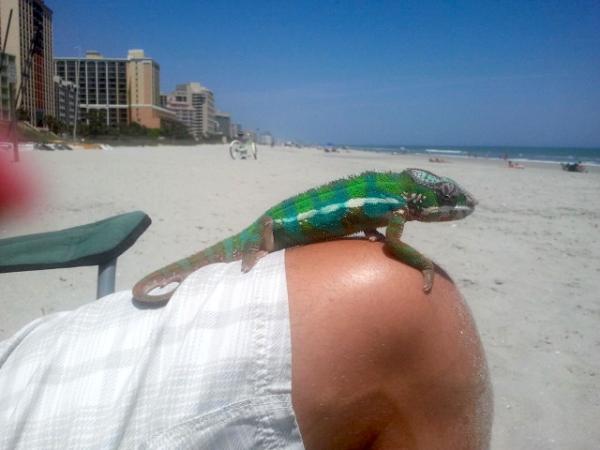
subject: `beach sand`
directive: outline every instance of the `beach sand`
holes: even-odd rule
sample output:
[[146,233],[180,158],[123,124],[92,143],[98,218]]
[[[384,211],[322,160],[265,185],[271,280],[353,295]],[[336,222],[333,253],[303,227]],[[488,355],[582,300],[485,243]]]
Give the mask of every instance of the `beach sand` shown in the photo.
[[[453,277],[472,309],[486,350],[495,393],[495,415],[492,449],[591,449],[600,443],[600,241],[600,173],[566,173],[554,164],[526,164],[525,170],[508,170],[502,161],[475,159],[451,159],[445,164],[429,163],[427,155],[396,155],[349,151],[325,153],[316,149],[259,148],[259,160],[232,161],[224,145],[189,147],[117,148],[110,150],[23,152],[23,161],[32,165],[44,193],[39,205],[26,218],[15,218],[0,224],[0,237],[67,228],[140,208],[154,219],[150,228],[129,251],[120,257],[117,269],[117,290],[129,289],[143,275],[241,230],[269,207],[283,199],[327,181],[369,169],[399,171],[408,167],[420,167],[455,179],[480,201],[475,213],[463,221],[443,223],[411,223],[406,226],[404,239],[438,262]],[[77,307],[95,299],[96,267],[0,275],[0,340],[39,316]]]

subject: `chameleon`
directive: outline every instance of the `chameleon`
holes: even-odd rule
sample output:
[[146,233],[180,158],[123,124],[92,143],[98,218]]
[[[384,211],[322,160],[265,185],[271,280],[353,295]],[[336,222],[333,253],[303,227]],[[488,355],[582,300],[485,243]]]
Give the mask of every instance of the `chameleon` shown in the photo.
[[[151,295],[154,289],[164,287],[172,283],[180,283],[190,274],[199,268],[212,263],[241,260],[241,272],[249,272],[260,258],[271,252],[286,248],[339,238],[362,232],[371,241],[382,240],[395,258],[421,271],[423,275],[423,290],[427,293],[432,290],[435,269],[431,260],[401,240],[404,225],[408,221],[436,222],[462,219],[473,212],[477,202],[471,194],[449,178],[441,177],[423,169],[407,169],[400,172],[378,172],[370,171],[334,181],[312,189],[283,201],[269,209],[253,223],[238,233],[186,258],[180,260],[151,273],[136,283],[133,289],[133,299],[143,303],[159,303],[168,301],[178,286],[166,293]],[[385,236],[376,229],[385,226],[386,230]]]

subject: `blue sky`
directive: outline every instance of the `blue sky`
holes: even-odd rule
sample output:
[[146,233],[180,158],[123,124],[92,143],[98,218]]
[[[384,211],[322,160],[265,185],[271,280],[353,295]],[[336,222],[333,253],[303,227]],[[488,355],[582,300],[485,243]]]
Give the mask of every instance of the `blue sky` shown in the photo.
[[145,0],[45,0],[54,11],[54,50],[56,56],[74,56],[91,48],[109,56],[125,57],[128,48],[142,48],[161,65],[161,89],[170,92],[178,82],[199,81],[214,91],[218,108],[229,113],[247,128],[273,131],[274,135],[306,141],[366,144],[600,146],[600,3],[596,1],[499,1],[447,2],[415,1],[215,1],[182,0],[169,2]]

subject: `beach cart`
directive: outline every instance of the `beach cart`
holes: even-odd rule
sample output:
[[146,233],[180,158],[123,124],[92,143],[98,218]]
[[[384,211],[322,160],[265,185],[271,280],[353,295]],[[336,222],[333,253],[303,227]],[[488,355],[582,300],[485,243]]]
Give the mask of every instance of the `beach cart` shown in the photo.
[[248,159],[251,157],[256,160],[257,158],[257,147],[255,143],[251,141],[245,142],[238,140],[233,140],[229,146],[229,152],[232,159]]

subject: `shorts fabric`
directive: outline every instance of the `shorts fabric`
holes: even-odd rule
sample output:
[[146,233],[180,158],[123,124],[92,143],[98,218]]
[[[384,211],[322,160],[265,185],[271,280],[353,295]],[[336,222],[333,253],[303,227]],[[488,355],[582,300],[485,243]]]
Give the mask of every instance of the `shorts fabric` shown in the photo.
[[116,293],[72,311],[55,314],[30,323],[11,338],[0,343],[0,449],[124,448],[279,449],[303,449],[302,441],[291,402],[291,349],[288,302],[283,250],[263,257],[250,272],[242,274],[240,262],[208,265],[189,276],[164,307],[150,307],[133,302],[130,291]]

